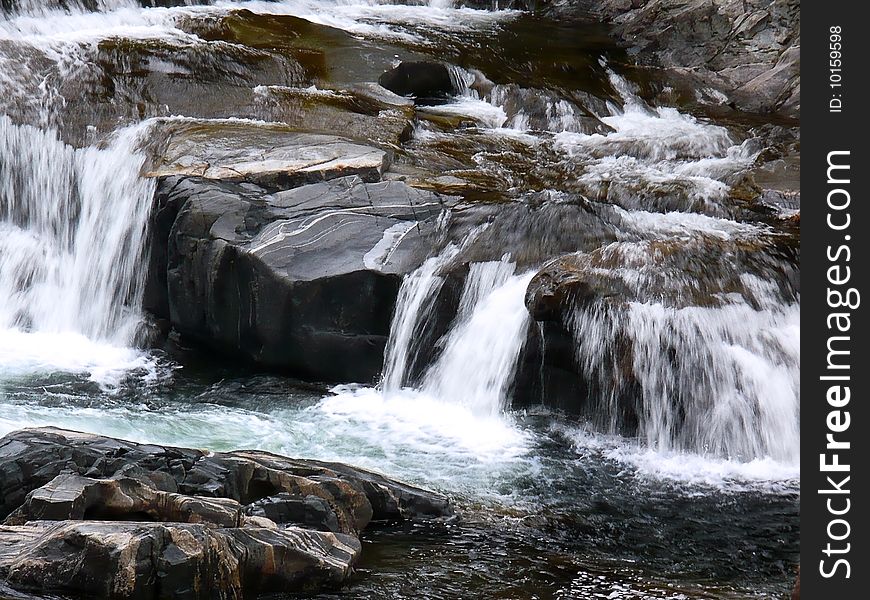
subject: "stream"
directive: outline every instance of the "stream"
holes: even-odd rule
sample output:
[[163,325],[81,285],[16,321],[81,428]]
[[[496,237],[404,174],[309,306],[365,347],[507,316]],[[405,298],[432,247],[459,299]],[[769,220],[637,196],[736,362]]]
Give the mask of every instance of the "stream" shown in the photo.
[[[799,553],[800,299],[788,282],[798,272],[788,220],[800,207],[772,203],[757,213],[736,201],[745,173],[757,170],[768,139],[758,135],[756,114],[717,119],[649,99],[603,25],[589,21],[565,22],[546,12],[470,8],[439,0],[400,3],[352,0],[169,2],[169,8],[131,0],[3,1],[0,20],[0,436],[24,427],[55,426],[138,441],[223,451],[256,448],[290,456],[345,462],[444,493],[454,501],[461,517],[453,523],[365,532],[361,562],[346,586],[315,598],[602,598],[611,599],[780,598],[790,590]],[[154,348],[141,344],[149,216],[156,183],[143,175],[156,156],[156,128],[188,118],[259,123],[277,121],[281,94],[303,90],[311,107],[355,83],[375,81],[402,59],[448,62],[455,92],[419,107],[388,172],[487,209],[504,205],[506,222],[495,219],[456,234],[401,281],[379,381],[322,382],[271,373],[175,336]],[[519,364],[550,350],[529,336],[538,327],[527,308],[527,290],[539,269],[567,252],[576,265],[618,289],[627,302],[617,308],[578,304],[562,324],[589,391],[538,402],[517,401]],[[575,229],[557,211],[580,202],[595,218]],[[533,204],[556,207],[536,225],[508,215]],[[440,325],[432,307],[449,287],[455,297],[452,319]],[[459,285],[445,273],[461,261],[467,268]],[[297,45],[279,39],[286,26],[300,32]],[[388,236],[371,261],[391,250]],[[390,230],[398,240],[411,226]]]

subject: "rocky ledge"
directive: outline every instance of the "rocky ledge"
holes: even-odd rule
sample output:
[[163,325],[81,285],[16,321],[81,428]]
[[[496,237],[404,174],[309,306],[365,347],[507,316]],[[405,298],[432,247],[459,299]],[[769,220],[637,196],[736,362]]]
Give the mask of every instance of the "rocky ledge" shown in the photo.
[[288,458],[260,451],[219,453],[129,442],[101,436],[51,428],[16,431],[0,439],[0,523],[0,588],[111,598],[200,598],[235,599],[264,593],[301,591],[336,586],[348,578],[361,551],[360,533],[372,523],[443,522],[453,518],[453,508],[445,497],[342,464]]
[[161,152],[148,176],[157,180],[151,230],[150,266],[143,307],[187,339],[264,367],[318,380],[339,381],[374,381],[380,372],[393,309],[403,276],[417,268],[434,250],[437,219],[457,199],[410,187],[401,181],[381,181],[390,153],[337,136],[297,132],[286,126],[186,119],[159,123],[155,133]]
[[528,7],[534,4],[563,18],[591,18],[607,24],[611,36],[626,49],[632,61],[637,63],[636,80],[646,80],[647,94],[661,93],[661,102],[667,104],[676,101],[685,106],[697,103],[700,107],[728,109],[758,113],[774,113],[789,119],[800,119],[800,13],[798,0],[544,0],[537,3],[526,1]]

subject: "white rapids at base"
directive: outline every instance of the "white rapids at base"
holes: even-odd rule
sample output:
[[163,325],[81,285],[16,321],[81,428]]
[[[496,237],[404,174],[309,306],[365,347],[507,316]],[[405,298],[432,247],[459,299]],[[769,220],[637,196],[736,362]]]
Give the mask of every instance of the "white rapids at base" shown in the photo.
[[[144,158],[138,147],[148,131],[147,123],[119,130],[103,147],[71,148],[50,128],[52,103],[67,101],[54,95],[45,79],[0,50],[0,88],[9,93],[0,102],[32,102],[45,109],[43,129],[17,124],[0,115],[0,330],[0,435],[28,426],[53,425],[135,440],[224,450],[255,447],[286,454],[350,462],[442,489],[507,502],[517,500],[511,487],[523,477],[543,477],[536,451],[542,436],[508,408],[510,389],[529,323],[523,297],[533,272],[519,272],[510,258],[471,265],[455,323],[439,343],[440,355],[410,388],[410,362],[429,307],[443,283],[439,272],[459,251],[452,246],[408,276],[401,290],[380,387],[338,386],[325,396],[290,405],[239,408],[204,397],[154,404],[148,397],[174,385],[172,372],[153,355],[135,348],[142,291],[141,264],[154,183],[139,177]],[[626,473],[704,487],[795,493],[799,472],[799,323],[799,305],[757,310],[739,302],[700,317],[696,311],[669,311],[653,303],[634,306],[624,325],[642,356],[636,366],[662,404],[650,408],[641,440],[629,440],[576,426],[554,425],[575,449],[566,461],[583,469],[589,456],[626,468]],[[612,193],[679,182],[694,202],[716,201],[727,195],[726,177],[752,164],[757,152],[749,145],[734,143],[726,130],[671,109],[646,107],[625,81],[612,73],[611,80],[624,102],[599,118],[613,130],[607,134],[579,134],[578,116],[567,102],[552,102],[547,131],[533,131],[522,113],[509,117],[498,94],[484,100],[470,91],[429,112],[471,117],[487,135],[502,136],[531,145],[546,143],[563,157],[585,162],[582,182],[592,187],[607,182]],[[185,16],[219,14],[238,9],[299,17],[367,38],[427,46],[422,28],[446,34],[491,30],[520,13],[459,8],[449,0],[407,5],[361,0],[213,2],[206,6],[144,9],[134,0],[99,0],[99,12],[86,12],[81,4],[19,0],[17,13],[0,13],[0,44],[23,44],[55,65],[57,78],[86,66],[98,42],[109,38],[156,39],[178,47],[207,43],[178,26]],[[725,371],[716,382],[725,401],[719,412],[691,414],[703,430],[685,446],[669,444],[671,415],[663,409],[675,382],[656,380],[650,364],[660,336],[672,335],[675,328],[688,352],[698,331],[716,344],[710,354]],[[640,205],[616,209],[625,224],[652,236],[750,235],[754,226],[698,214],[645,212]],[[405,232],[398,226],[367,256],[367,265],[376,268]],[[41,394],[40,403],[20,391],[30,386]],[[443,134],[419,128],[417,139]],[[751,427],[748,435],[735,424],[737,419]],[[579,333],[597,333],[593,322]]]

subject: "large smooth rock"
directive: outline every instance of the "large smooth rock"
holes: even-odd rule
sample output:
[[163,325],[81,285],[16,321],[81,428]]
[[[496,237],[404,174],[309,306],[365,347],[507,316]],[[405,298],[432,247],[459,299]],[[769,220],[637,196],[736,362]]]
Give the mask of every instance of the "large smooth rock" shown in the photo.
[[340,464],[292,459],[257,451],[217,453],[128,442],[100,436],[50,428],[15,431],[0,440],[0,519],[0,596],[9,585],[14,589],[120,599],[195,598],[238,599],[264,593],[310,591],[339,584],[349,576],[361,550],[358,533],[373,520],[381,522],[424,521],[440,523],[454,515],[448,499],[367,471]]
[[391,318],[402,276],[416,268],[433,251],[435,222],[450,199],[396,182],[367,183],[358,177],[348,177],[273,193],[254,185],[211,181],[197,178],[167,178],[159,184],[155,217],[162,228],[155,232],[146,308],[168,318],[182,336],[265,366],[314,379],[337,381],[373,381],[380,371]]

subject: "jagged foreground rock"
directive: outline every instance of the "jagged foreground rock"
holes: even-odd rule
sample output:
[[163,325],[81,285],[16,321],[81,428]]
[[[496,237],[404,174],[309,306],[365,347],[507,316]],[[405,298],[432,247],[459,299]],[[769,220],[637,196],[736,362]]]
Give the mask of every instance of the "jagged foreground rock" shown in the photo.
[[100,436],[50,428],[15,431],[0,440],[0,539],[0,581],[14,588],[109,598],[241,598],[269,592],[288,592],[338,585],[348,577],[361,551],[359,535],[371,522],[445,521],[454,515],[447,498],[348,465],[293,459],[257,451],[221,453],[134,443]]

